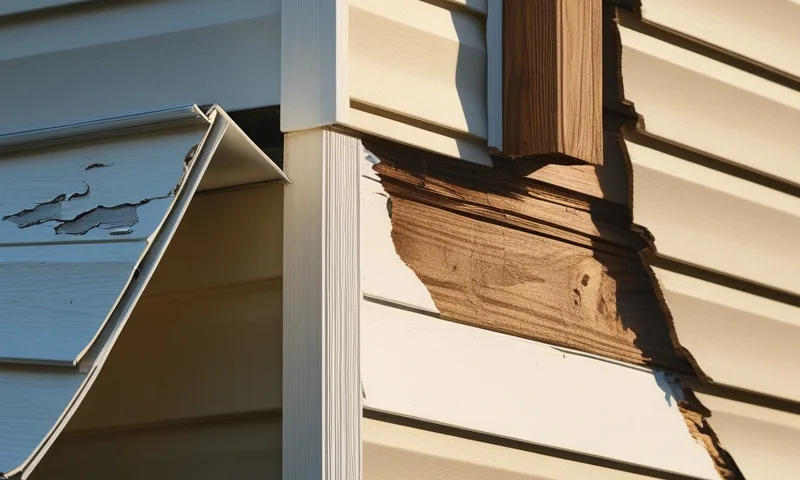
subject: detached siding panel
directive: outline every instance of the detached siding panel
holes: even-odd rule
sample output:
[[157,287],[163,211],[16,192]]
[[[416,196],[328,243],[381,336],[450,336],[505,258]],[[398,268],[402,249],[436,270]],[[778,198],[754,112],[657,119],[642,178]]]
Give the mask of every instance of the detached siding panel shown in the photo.
[[281,406],[282,330],[281,274],[283,185],[274,184],[198,195],[193,201],[150,283],[110,356],[103,371],[70,424],[69,432],[184,421],[215,416],[279,410]]
[[0,120],[0,133],[59,125],[128,113],[189,104],[218,104],[229,110],[280,104],[280,1],[236,0],[222,3],[206,0],[200,2],[156,0],[148,2],[120,2],[91,4],[64,12],[9,20],[0,33],[0,99],[6,110],[16,114]]
[[[273,229],[280,239],[283,174],[218,107],[205,114],[193,107],[72,125],[44,132],[21,133],[0,138],[0,238],[0,345],[0,448],[0,472],[28,477],[64,429],[78,430],[82,422],[94,428],[142,423],[156,423],[280,408],[280,268],[280,242],[268,243]],[[158,292],[147,286],[173,238],[204,239],[197,231],[226,224],[215,219],[230,209],[239,228],[228,231],[227,246],[212,234],[202,253],[178,264],[182,272]],[[246,256],[235,241],[245,235],[258,235],[259,248],[272,248],[272,260],[263,255]],[[266,366],[274,378],[257,389],[250,388],[251,378],[264,376],[240,366]],[[221,208],[203,208],[207,199],[221,198],[207,187],[226,186]],[[237,252],[218,273],[219,260],[203,265],[204,256],[224,256],[226,251]],[[82,401],[103,395],[103,383],[112,383],[101,407]],[[200,289],[181,290],[181,278],[193,278]],[[190,205],[199,210],[189,223],[181,224]],[[237,278],[235,262],[249,267]],[[72,420],[78,410],[91,420]],[[226,395],[227,388],[247,394]],[[126,347],[111,352],[118,340]],[[227,175],[224,167],[235,169],[236,175]],[[181,225],[190,232],[177,235]],[[260,184],[260,190],[242,185]]]
[[[110,310],[127,284],[151,234],[155,231],[172,203],[171,193],[183,176],[183,159],[207,128],[203,125],[163,133],[116,137],[100,141],[19,153],[0,155],[0,311],[1,318],[0,357],[24,362],[73,364],[79,358],[103,325]],[[114,224],[130,225],[130,233],[117,236],[111,234]]]

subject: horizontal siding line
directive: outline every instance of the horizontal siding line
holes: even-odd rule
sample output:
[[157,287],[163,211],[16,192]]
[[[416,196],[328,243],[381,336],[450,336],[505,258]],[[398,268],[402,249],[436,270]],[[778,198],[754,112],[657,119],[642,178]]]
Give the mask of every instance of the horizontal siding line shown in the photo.
[[[442,8],[446,10],[453,11],[462,12],[474,15],[478,17],[486,18],[488,12],[468,6],[469,0],[465,3],[461,3],[456,0],[420,0],[418,1]],[[493,0],[485,0],[488,2]]]
[[34,374],[39,373],[69,373],[74,371],[78,372],[78,367],[71,362],[37,359],[27,359],[6,358],[0,357],[0,373],[4,371],[10,371],[30,373]]
[[371,409],[365,408],[363,412],[363,417],[375,420],[466,439],[513,449],[531,452],[571,461],[593,465],[664,480],[694,480],[694,477],[671,473],[640,466],[579,453],[492,435],[458,428]]
[[702,382],[697,379],[688,377],[682,378],[691,389],[702,394],[706,394],[739,402],[794,414],[800,415],[800,403],[785,399],[745,390],[716,383],[706,383]]
[[651,253],[647,254],[647,261],[649,265],[659,268],[691,277],[701,280],[765,298],[797,307],[800,307],[800,297],[786,292],[777,290],[763,285],[753,283],[684,263],[677,260],[657,256],[657,251],[655,255]]
[[284,185],[285,180],[281,178],[277,178],[277,179],[261,181],[231,186],[200,190],[195,193],[194,197],[203,196],[207,196],[227,193],[260,188],[267,187],[277,184]]
[[751,59],[720,48],[714,45],[698,39],[690,37],[663,27],[648,23],[638,18],[638,14],[633,14],[624,10],[618,10],[618,24],[630,29],[722,63],[794,90],[800,91],[800,79],[796,78],[778,70]]
[[226,295],[240,291],[257,289],[261,291],[271,291],[281,289],[283,284],[283,277],[274,277],[272,278],[260,279],[240,282],[230,283],[222,285],[201,287],[184,290],[179,290],[160,293],[148,294],[146,293],[142,296],[141,301],[148,300],[158,301],[192,297],[200,295]]
[[548,343],[517,336],[512,334],[488,329],[468,323],[465,323],[455,318],[446,317],[437,312],[433,312],[429,310],[389,299],[372,295],[364,294],[363,297],[364,301],[371,303],[426,316],[440,320],[451,322],[491,332],[518,338],[533,343],[543,345],[563,353],[583,357],[616,365],[622,367],[650,373],[657,371],[679,375],[691,378],[690,376],[665,367],[649,368],[645,366],[629,363],[607,357]]
[[392,111],[370,104],[356,100],[351,99],[350,104],[351,108],[382,117],[404,124],[440,135],[457,139],[460,139],[482,144],[486,144],[486,139],[471,135],[466,132],[451,129],[447,127],[429,122],[425,120],[408,116],[401,113]]
[[79,438],[95,436],[118,436],[122,437],[141,432],[153,433],[166,430],[195,428],[196,429],[223,424],[248,424],[259,422],[279,421],[283,418],[281,409],[266,410],[217,415],[159,422],[115,427],[105,427],[90,429],[65,431],[60,438]]
[[[9,22],[28,21],[33,18],[45,15],[51,15],[62,14],[87,8],[93,3],[98,4],[102,3],[105,4],[112,3],[112,1],[106,0],[66,0],[49,6],[28,8],[28,9],[14,11],[10,13],[0,14],[0,28],[3,23]],[[126,0],[117,0],[120,1],[128,1]]]
[[626,128],[623,130],[625,139],[632,142],[694,164],[707,168],[777,191],[800,198],[800,186],[789,184],[780,180],[728,162],[724,159],[671,142],[667,139],[650,135],[646,130],[646,118],[645,121],[645,131]]
[[367,294],[363,294],[363,299],[368,302],[393,308],[418,314],[427,316],[438,319],[444,318],[437,312],[416,306],[377,296]]
[[47,246],[69,245],[86,244],[109,244],[132,243],[144,242],[142,238],[127,237],[129,238],[121,237],[123,238],[110,238],[106,239],[102,238],[95,239],[73,240],[61,240],[61,239],[49,241],[23,242],[16,242],[0,243],[0,248],[11,247]]

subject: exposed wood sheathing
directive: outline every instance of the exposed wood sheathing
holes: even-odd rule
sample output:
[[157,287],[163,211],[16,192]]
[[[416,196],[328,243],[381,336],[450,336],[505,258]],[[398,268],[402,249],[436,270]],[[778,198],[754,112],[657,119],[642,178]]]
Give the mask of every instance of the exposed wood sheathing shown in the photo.
[[625,209],[609,203],[568,194],[550,186],[491,169],[373,140],[364,140],[365,146],[382,161],[375,168],[391,200],[392,236],[398,254],[428,288],[443,318],[521,337],[538,340],[636,364],[655,365],[690,374],[692,366],[673,348],[663,315],[649,279],[638,258],[637,251],[645,246],[639,236],[627,229],[630,221]]

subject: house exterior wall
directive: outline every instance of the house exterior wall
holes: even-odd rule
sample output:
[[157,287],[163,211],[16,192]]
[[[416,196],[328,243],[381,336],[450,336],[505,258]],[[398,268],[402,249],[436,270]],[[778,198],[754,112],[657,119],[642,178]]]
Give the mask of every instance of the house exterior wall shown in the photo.
[[[182,105],[220,105],[229,111],[280,104],[280,0],[235,0],[223,3],[212,1],[161,0],[157,1],[76,2],[69,8],[37,10],[26,14],[0,16],[4,26],[0,32],[0,68],[4,73],[0,82],[4,107],[9,112],[0,123],[0,134],[70,124],[83,121]],[[231,76],[226,72],[249,72]]]
[[800,127],[800,56],[791,46],[800,12],[797,2],[778,0],[759,2],[698,2],[643,0],[640,12],[617,11],[622,96],[642,118],[636,127],[624,131],[624,141],[633,169],[633,221],[650,234],[652,251],[648,258],[675,329],[677,342],[691,354],[698,369],[716,389],[696,388],[699,400],[711,411],[708,422],[747,479],[782,478],[798,470],[797,457],[788,452],[800,446],[797,342],[800,334],[800,290],[792,273],[800,262],[795,241],[800,235],[800,200],[797,132]]
[[30,479],[48,479],[58,471],[61,478],[137,478],[144,473],[163,479],[224,473],[240,478],[280,478],[281,342],[281,306],[283,185],[273,184],[202,194],[195,198],[144,295],[106,363],[105,368],[62,435]]

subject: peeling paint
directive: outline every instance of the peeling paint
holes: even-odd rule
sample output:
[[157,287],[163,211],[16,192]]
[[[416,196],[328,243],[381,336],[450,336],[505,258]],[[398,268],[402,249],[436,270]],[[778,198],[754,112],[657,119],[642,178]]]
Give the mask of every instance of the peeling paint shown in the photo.
[[78,198],[88,197],[91,190],[89,185],[85,184],[85,191],[68,194],[60,194],[49,201],[38,204],[34,207],[4,217],[1,219],[16,224],[18,228],[23,229],[51,222],[57,222],[54,228],[55,234],[78,235],[83,235],[96,228],[108,230],[111,235],[125,235],[132,233],[132,228],[139,220],[137,208],[153,200],[167,198],[172,195],[148,198],[136,203],[128,203],[111,206],[100,205],[70,218],[62,218],[62,204]]
[[83,235],[96,228],[111,230],[133,227],[139,220],[137,208],[151,200],[149,199],[135,204],[126,204],[109,207],[99,206],[93,209],[83,213],[68,221],[64,221],[55,227],[56,234]]
[[99,168],[107,167],[113,165],[113,164],[94,163],[89,165],[83,170],[87,170],[87,171],[92,169]]

